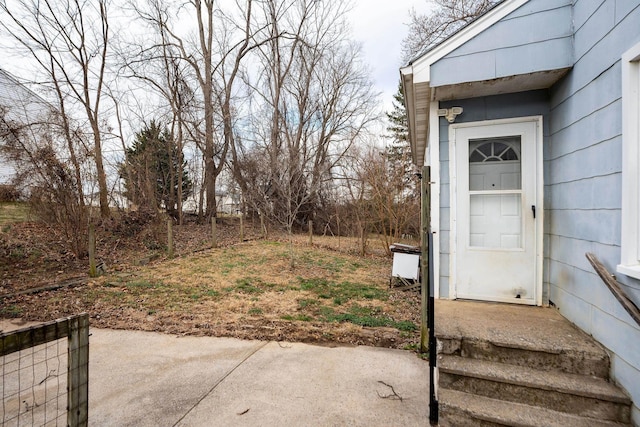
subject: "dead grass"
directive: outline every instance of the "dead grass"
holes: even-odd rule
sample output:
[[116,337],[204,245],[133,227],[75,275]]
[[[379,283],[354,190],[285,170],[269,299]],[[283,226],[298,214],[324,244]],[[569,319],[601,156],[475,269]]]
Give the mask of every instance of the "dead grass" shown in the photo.
[[0,228],[7,229],[11,224],[28,220],[29,214],[29,208],[27,204],[22,202],[0,202]]
[[413,346],[418,339],[419,299],[417,295],[398,292],[388,288],[391,263],[389,258],[377,256],[362,257],[338,251],[335,238],[314,239],[314,246],[300,242],[301,237],[294,242],[294,269],[291,266],[289,242],[277,240],[257,240],[218,249],[211,249],[174,259],[157,262],[131,270],[101,277],[83,286],[24,296],[5,298],[0,309],[0,317],[20,316],[28,320],[47,320],[83,311],[90,312],[93,326],[161,331],[169,333],[312,342],[363,344],[402,348]]

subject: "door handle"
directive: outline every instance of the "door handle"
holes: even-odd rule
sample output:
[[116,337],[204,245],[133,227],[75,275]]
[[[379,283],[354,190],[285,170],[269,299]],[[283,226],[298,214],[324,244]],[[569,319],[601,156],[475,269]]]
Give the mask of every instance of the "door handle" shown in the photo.
[[536,217],[536,207],[537,206],[533,205],[531,207],[533,215],[534,220]]

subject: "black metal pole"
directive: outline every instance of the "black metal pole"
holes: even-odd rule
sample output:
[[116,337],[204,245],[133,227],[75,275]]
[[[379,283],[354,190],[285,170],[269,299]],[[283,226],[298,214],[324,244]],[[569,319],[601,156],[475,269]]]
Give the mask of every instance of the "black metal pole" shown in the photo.
[[[429,409],[430,407],[429,416],[431,425],[438,425],[439,408],[435,388],[435,371],[437,359],[437,349],[435,333],[435,317],[434,310],[435,306],[434,295],[434,287],[433,268],[429,268],[428,281],[428,319],[429,341],[429,370],[430,368],[429,383],[430,398]],[[428,238],[428,246],[429,266],[433,266],[433,234],[429,229]]]
[[421,285],[421,313],[420,336],[420,346],[419,351],[422,353],[428,353],[428,316],[427,312],[428,308],[428,272],[431,268],[428,262],[428,240],[430,217],[430,192],[429,188],[430,176],[430,167],[424,166],[420,175],[421,183],[421,221],[420,219],[421,245],[420,271],[421,277],[420,283]]
[[431,178],[429,166],[424,166],[420,177],[421,181],[421,297],[422,301],[421,320],[421,340],[420,351],[424,352],[428,345],[429,361],[429,417],[431,425],[437,425],[439,408],[436,393],[435,374],[437,350],[435,334],[433,261],[433,235],[431,229],[431,214],[430,210],[431,194]]

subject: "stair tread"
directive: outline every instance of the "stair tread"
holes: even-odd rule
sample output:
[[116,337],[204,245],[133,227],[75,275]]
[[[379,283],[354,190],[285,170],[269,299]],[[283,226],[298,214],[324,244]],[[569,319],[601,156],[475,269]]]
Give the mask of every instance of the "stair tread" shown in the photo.
[[438,340],[475,340],[489,342],[497,346],[517,348],[554,354],[563,353],[568,351],[598,357],[608,357],[604,348],[591,337],[561,316],[557,310],[549,308],[490,303],[481,303],[473,301],[454,301],[438,300],[435,312],[436,321],[435,333]]
[[437,367],[441,373],[449,373],[529,387],[609,401],[624,404],[630,404],[630,399],[618,388],[614,385],[601,378],[555,371],[543,371],[531,368],[484,360],[447,355],[439,355]]
[[574,427],[587,425],[595,427],[615,427],[630,426],[628,424],[582,417],[518,403],[504,401],[457,391],[445,389],[440,389],[438,395],[439,405],[444,414],[448,408],[457,409],[476,419],[504,425],[523,427]]
[[439,340],[469,341],[486,342],[498,347],[518,349],[529,351],[541,352],[551,354],[573,353],[598,358],[607,358],[606,351],[599,347],[597,343],[593,342],[585,342],[580,345],[574,341],[563,347],[562,343],[542,343],[538,340],[517,337],[510,334],[497,335],[488,337],[467,335],[461,335],[442,333],[436,333],[436,338]]

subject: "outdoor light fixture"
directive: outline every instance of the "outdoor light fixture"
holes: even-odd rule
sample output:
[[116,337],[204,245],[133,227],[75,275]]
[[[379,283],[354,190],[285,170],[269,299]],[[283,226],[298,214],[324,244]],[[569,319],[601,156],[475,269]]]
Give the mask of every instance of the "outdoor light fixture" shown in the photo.
[[451,107],[453,108],[445,109],[438,109],[438,116],[443,117],[445,117],[449,123],[453,123],[458,115],[462,114],[464,108],[460,107]]

